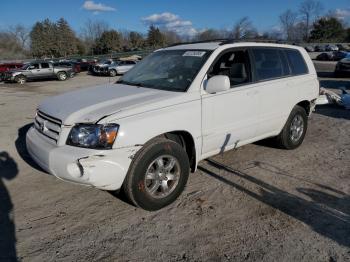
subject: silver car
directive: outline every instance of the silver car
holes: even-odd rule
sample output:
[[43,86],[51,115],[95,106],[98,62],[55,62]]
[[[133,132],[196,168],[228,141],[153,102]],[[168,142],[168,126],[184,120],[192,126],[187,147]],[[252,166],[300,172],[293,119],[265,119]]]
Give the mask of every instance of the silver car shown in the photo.
[[107,75],[112,77],[126,73],[128,71],[136,65],[136,61],[120,61],[106,60],[93,66],[92,65],[92,70],[90,72],[95,75]]

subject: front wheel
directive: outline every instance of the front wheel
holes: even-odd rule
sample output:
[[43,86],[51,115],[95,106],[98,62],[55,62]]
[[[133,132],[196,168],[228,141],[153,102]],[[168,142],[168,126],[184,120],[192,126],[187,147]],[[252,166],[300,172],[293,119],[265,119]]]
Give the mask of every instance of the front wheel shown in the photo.
[[292,111],[283,129],[277,138],[277,141],[280,147],[287,149],[294,149],[300,146],[304,140],[307,129],[308,121],[307,123],[308,118],[305,109],[300,106],[295,106]]
[[63,81],[67,80],[68,76],[67,77],[67,73],[63,72],[59,72],[57,75],[58,80]]
[[183,191],[187,182],[190,168],[188,156],[182,146],[175,142],[164,138],[154,139],[151,143],[145,145],[135,156],[123,185],[124,192],[130,201],[137,206],[150,211],[158,210],[174,202]]
[[117,71],[113,69],[109,71],[110,78],[111,77],[115,77],[117,75]]
[[15,80],[17,83],[22,85],[26,83],[26,77],[22,75],[18,76],[15,78]]

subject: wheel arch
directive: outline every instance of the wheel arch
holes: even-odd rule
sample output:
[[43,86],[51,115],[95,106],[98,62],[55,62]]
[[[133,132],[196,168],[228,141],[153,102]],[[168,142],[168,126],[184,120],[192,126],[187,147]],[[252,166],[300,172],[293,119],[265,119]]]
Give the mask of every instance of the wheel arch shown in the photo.
[[309,116],[311,113],[311,102],[307,100],[302,100],[304,101],[301,101],[295,105],[302,107],[305,110],[307,115]]
[[192,135],[192,134],[187,131],[183,130],[177,130],[175,131],[170,131],[156,136],[150,139],[145,143],[144,142],[143,146],[150,144],[155,139],[160,138],[162,137],[173,141],[181,145],[184,149],[187,154],[189,160],[191,172],[195,172],[197,165],[196,148],[194,139]]

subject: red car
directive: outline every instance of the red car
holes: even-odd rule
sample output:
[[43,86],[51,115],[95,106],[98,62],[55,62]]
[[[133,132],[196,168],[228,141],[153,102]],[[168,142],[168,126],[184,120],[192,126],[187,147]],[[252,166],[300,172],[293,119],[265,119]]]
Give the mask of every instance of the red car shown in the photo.
[[15,70],[21,68],[23,65],[23,63],[2,63],[4,64],[0,64],[0,81],[2,81],[2,77],[3,73],[4,73],[11,70]]
[[0,64],[0,72],[5,72],[11,70],[17,69],[22,67],[23,65],[23,63],[3,63],[5,64]]

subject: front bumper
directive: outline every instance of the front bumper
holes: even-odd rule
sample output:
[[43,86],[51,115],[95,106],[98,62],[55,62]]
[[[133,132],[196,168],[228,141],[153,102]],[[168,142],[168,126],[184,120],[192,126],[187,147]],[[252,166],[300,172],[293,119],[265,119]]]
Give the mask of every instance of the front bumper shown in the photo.
[[128,147],[119,149],[105,150],[98,150],[81,148],[65,145],[59,147],[50,143],[38,132],[32,126],[27,134],[26,141],[27,149],[30,155],[44,170],[60,179],[71,182],[95,187],[105,190],[115,190],[120,189],[126,175],[133,156],[141,147]]
[[92,74],[99,75],[108,75],[109,73],[109,69],[104,67],[93,67],[91,71]]

